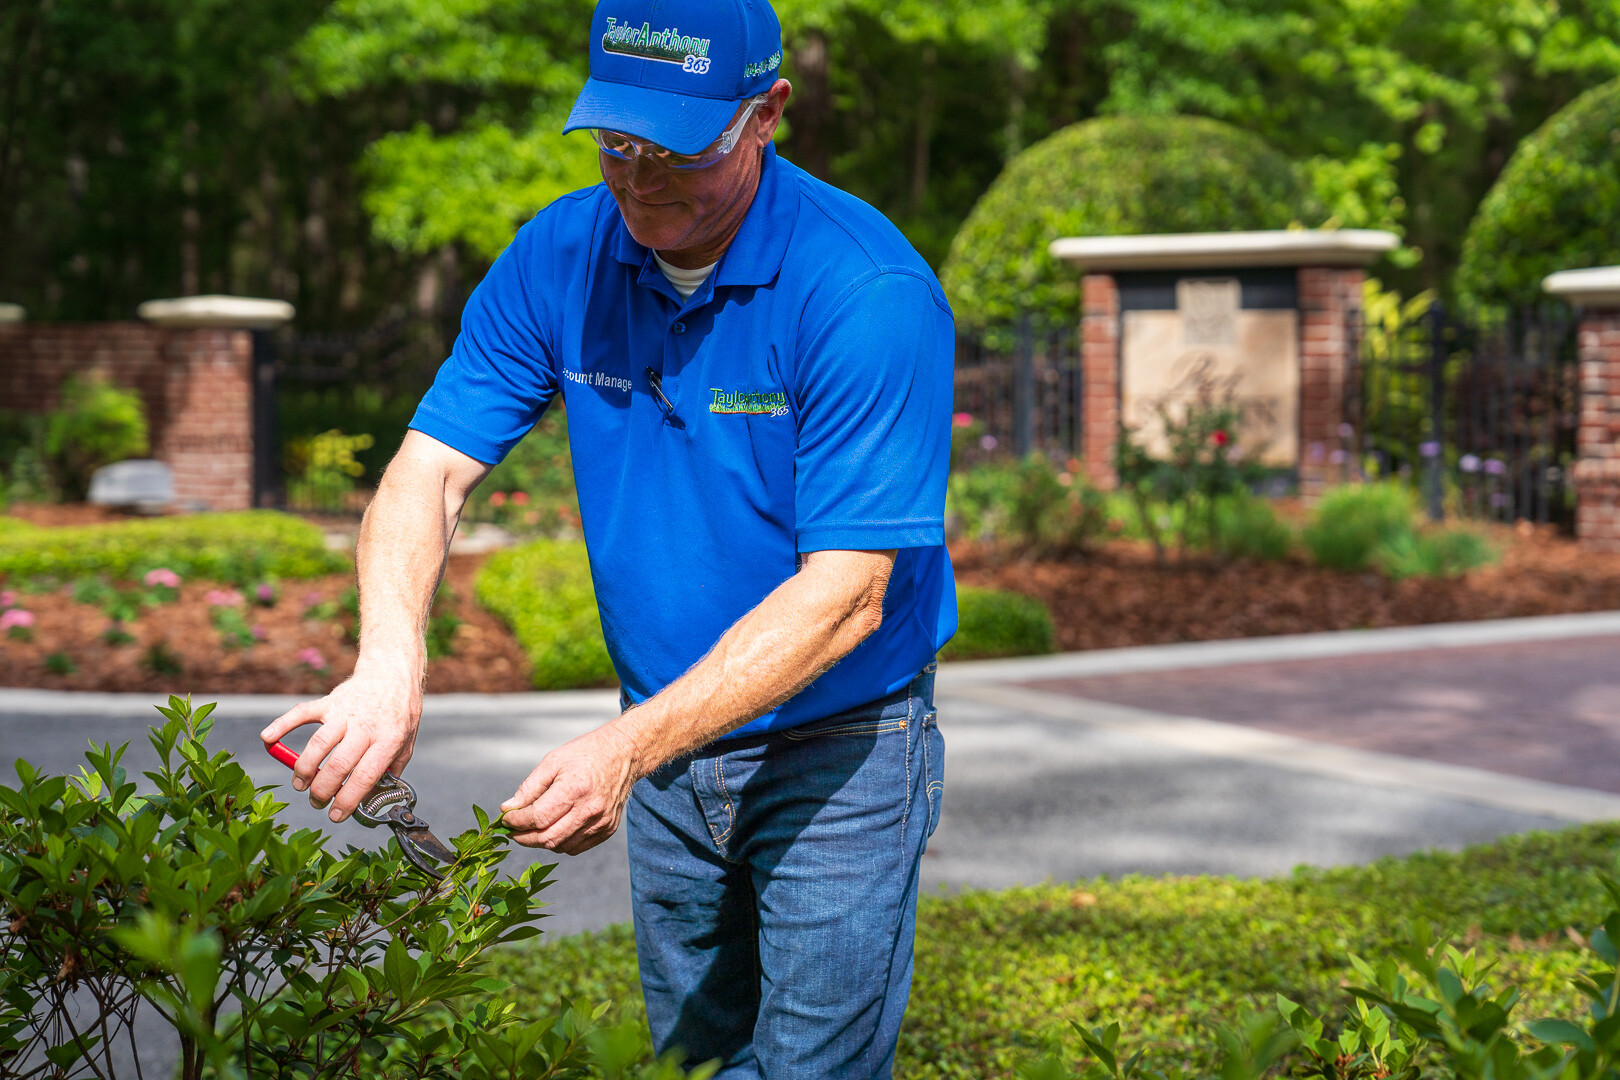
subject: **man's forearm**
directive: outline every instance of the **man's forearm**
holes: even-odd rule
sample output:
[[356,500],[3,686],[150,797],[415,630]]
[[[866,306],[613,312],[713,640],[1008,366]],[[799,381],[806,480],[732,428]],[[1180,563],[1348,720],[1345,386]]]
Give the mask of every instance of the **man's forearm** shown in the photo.
[[459,518],[462,498],[451,498],[442,469],[432,461],[409,453],[408,446],[391,462],[362,522],[356,552],[360,602],[360,652],[356,670],[408,679],[414,685],[420,685],[425,665],[424,630],[433,598],[444,569],[449,540]]
[[[635,771],[642,776],[677,756],[714,740],[786,701],[857,646],[878,627],[894,552],[830,552],[813,554],[805,570],[786,581],[731,627],[700,662],[661,692],[612,723],[635,747]],[[816,566],[817,555],[831,561],[825,566]]]

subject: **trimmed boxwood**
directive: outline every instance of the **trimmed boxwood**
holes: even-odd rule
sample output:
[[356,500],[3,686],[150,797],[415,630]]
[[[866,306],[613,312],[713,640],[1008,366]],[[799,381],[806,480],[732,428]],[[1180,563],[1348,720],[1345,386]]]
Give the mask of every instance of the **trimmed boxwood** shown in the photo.
[[540,540],[493,554],[480,569],[474,588],[480,604],[507,623],[530,661],[532,685],[539,690],[614,685],[618,679],[605,648],[585,545],[576,541]]
[[1182,116],[1096,118],[1066,127],[1014,157],[972,210],[953,241],[940,277],[959,321],[975,327],[1009,326],[1023,311],[1035,311],[1060,324],[1079,318],[1078,274],[1049,255],[1048,244],[1059,237],[1273,229],[1318,222],[1325,216],[1294,163],[1255,135],[1212,119]]
[[1522,141],[1479,208],[1465,238],[1457,279],[1457,289],[1465,304],[1487,308],[1536,303],[1545,299],[1541,281],[1554,271],[1620,264],[1620,79],[1592,89],[1549,118],[1537,131]]
[[321,529],[295,516],[266,510],[213,513],[74,527],[42,528],[20,523],[0,527],[0,575],[15,580],[45,575],[66,579],[95,575],[131,580],[150,568],[166,567],[183,576],[245,584],[265,577],[310,578],[343,571],[351,565],[347,557],[327,549]]
[[1054,652],[1054,628],[1050,612],[1039,600],[1013,592],[966,586],[958,586],[959,627],[956,634],[940,653],[942,660],[974,659],[1045,654]]

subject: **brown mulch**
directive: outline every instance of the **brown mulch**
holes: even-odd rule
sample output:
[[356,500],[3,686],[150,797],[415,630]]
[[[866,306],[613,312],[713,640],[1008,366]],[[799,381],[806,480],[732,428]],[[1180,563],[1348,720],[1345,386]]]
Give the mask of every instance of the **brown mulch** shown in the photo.
[[951,553],[960,583],[1013,590],[1041,598],[1052,609],[1058,650],[1067,651],[1192,641],[1620,609],[1620,555],[1583,552],[1570,538],[1522,526],[1519,530],[1497,529],[1491,537],[1504,552],[1500,564],[1455,579],[1390,581],[1374,573],[1348,574],[1294,562],[1235,561],[1219,566],[1201,558],[1157,567],[1149,546],[1119,540],[1090,555],[1043,561],[1022,560],[970,543],[952,544]]
[[5,510],[6,515],[40,526],[54,527],[90,525],[131,521],[137,519],[137,515],[117,509],[86,503],[16,503]]
[[[115,647],[101,640],[111,621],[100,609],[73,601],[69,590],[20,596],[20,605],[36,615],[32,642],[0,637],[0,686],[105,691],[167,691],[180,684],[200,694],[239,693],[318,694],[350,675],[357,652],[347,639],[348,616],[327,620],[305,619],[304,612],[315,604],[338,599],[353,583],[346,574],[313,580],[282,582],[279,600],[272,608],[249,603],[244,610],[248,622],[261,628],[265,639],[246,649],[226,650],[212,624],[205,593],[221,586],[200,582],[184,582],[177,602],[148,610],[126,628],[136,641]],[[527,661],[510,633],[473,599],[473,580],[483,556],[452,556],[445,576],[456,597],[447,607],[464,621],[454,637],[454,655],[429,661],[426,688],[431,692],[494,692],[528,690]],[[161,640],[178,656],[182,671],[177,675],[151,672],[141,664],[149,649]],[[45,658],[57,652],[67,654],[78,670],[69,676],[50,673]],[[329,666],[324,677],[299,660],[297,653],[313,646]]]

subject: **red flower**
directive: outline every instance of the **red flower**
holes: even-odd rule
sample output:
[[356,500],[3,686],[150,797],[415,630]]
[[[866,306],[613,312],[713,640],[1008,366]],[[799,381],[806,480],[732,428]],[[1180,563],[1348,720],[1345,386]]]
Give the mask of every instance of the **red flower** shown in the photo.
[[1226,445],[1229,440],[1229,433],[1223,429],[1216,429],[1213,434],[1213,440],[1216,446],[1219,447]]

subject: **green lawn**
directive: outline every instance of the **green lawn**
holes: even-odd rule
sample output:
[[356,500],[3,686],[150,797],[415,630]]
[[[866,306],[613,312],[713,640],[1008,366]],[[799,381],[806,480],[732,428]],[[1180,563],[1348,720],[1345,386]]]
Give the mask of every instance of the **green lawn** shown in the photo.
[[[1122,1022],[1126,1047],[1154,1046],[1160,1064],[1210,1065],[1214,1057],[1206,1023],[1234,1020],[1248,1009],[1270,1008],[1277,992],[1324,1012],[1344,1002],[1338,985],[1350,972],[1348,954],[1377,959],[1420,917],[1499,961],[1492,982],[1518,984],[1528,997],[1519,1018],[1572,1014],[1576,997],[1567,982],[1582,960],[1565,928],[1589,932],[1610,909],[1594,871],[1613,871],[1620,848],[1620,823],[1514,837],[1457,854],[1432,853],[1336,870],[1302,870],[1282,879],[1137,878],[927,897],[921,907],[914,989],[895,1072],[907,1078],[1004,1078],[1055,1038],[1077,1057],[1065,1020]],[[611,1003],[622,1016],[641,1016],[632,934],[622,926],[500,954],[497,973],[515,983],[524,1007],[538,1010],[563,997]]]

